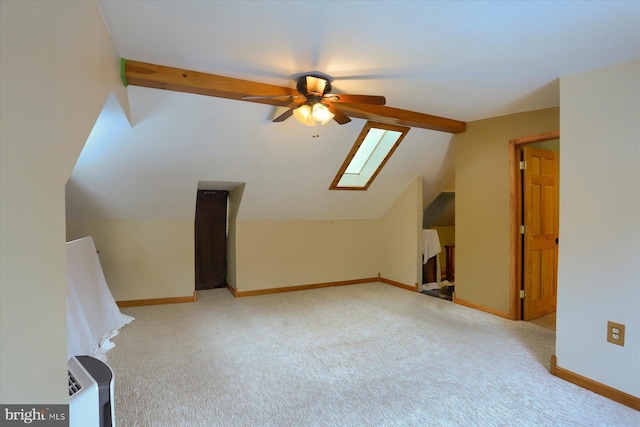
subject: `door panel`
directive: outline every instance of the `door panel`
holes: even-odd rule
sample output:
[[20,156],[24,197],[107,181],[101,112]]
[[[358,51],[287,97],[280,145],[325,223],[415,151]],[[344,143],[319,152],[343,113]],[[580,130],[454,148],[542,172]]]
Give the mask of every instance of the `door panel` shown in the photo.
[[195,286],[196,290],[226,287],[227,266],[226,243],[227,199],[228,195],[227,191],[198,190],[196,203],[195,226]]
[[556,311],[557,271],[557,258],[558,218],[559,158],[557,152],[524,146],[523,151],[523,156],[527,166],[523,172],[523,206],[525,228],[524,243],[524,288],[525,294],[523,320],[529,320]]

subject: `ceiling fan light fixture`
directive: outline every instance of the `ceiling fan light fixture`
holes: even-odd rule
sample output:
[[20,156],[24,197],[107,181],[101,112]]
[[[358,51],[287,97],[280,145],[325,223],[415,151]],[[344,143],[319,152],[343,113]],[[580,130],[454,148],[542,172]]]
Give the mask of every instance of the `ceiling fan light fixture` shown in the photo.
[[315,120],[321,122],[323,126],[325,124],[334,118],[334,114],[329,110],[327,106],[319,102],[314,104],[312,110],[312,115]]
[[293,111],[293,116],[301,123],[308,126],[315,126],[316,123],[312,116],[312,111],[310,105],[304,104],[298,108]]
[[323,125],[332,120],[334,116],[324,104],[318,102],[311,106],[306,103],[293,111],[293,116],[301,123],[308,126],[316,126],[318,121]]
[[301,94],[305,96],[309,95],[322,96],[326,93],[331,92],[331,85],[328,79],[324,77],[313,75],[304,75],[299,78],[297,84],[297,89]]
[[306,85],[308,94],[313,94],[318,96],[322,96],[325,92],[327,86],[328,80],[314,76],[306,76]]

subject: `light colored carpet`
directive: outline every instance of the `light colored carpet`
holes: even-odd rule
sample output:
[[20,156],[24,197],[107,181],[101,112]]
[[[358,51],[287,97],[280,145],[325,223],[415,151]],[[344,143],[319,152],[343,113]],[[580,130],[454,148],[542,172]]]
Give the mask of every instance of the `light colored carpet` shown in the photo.
[[640,413],[548,374],[550,357],[554,352],[555,332],[524,322],[513,322],[443,300],[377,283],[233,299],[226,289],[199,291],[197,303],[128,308],[121,311],[137,318],[114,339],[117,347],[107,354],[115,373],[116,414],[118,426],[582,426],[640,426]]

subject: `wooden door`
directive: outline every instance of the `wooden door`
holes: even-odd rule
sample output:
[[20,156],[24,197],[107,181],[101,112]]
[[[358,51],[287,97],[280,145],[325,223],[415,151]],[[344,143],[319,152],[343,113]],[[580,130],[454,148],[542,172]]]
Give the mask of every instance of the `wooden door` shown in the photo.
[[523,251],[524,287],[523,320],[529,320],[547,314],[555,312],[556,308],[559,206],[558,208],[559,196],[559,153],[526,146],[523,149],[523,157],[526,166],[523,171],[523,178],[524,246]]
[[226,244],[227,201],[228,191],[198,190],[196,203],[195,226],[195,290],[217,288],[226,286],[227,263]]

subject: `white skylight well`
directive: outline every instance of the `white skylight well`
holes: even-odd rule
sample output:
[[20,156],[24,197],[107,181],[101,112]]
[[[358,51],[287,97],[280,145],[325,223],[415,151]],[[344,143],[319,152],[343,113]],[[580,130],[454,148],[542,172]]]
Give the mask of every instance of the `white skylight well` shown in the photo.
[[366,190],[410,129],[408,127],[372,122],[367,122],[356,141],[331,185],[330,189],[341,190]]

